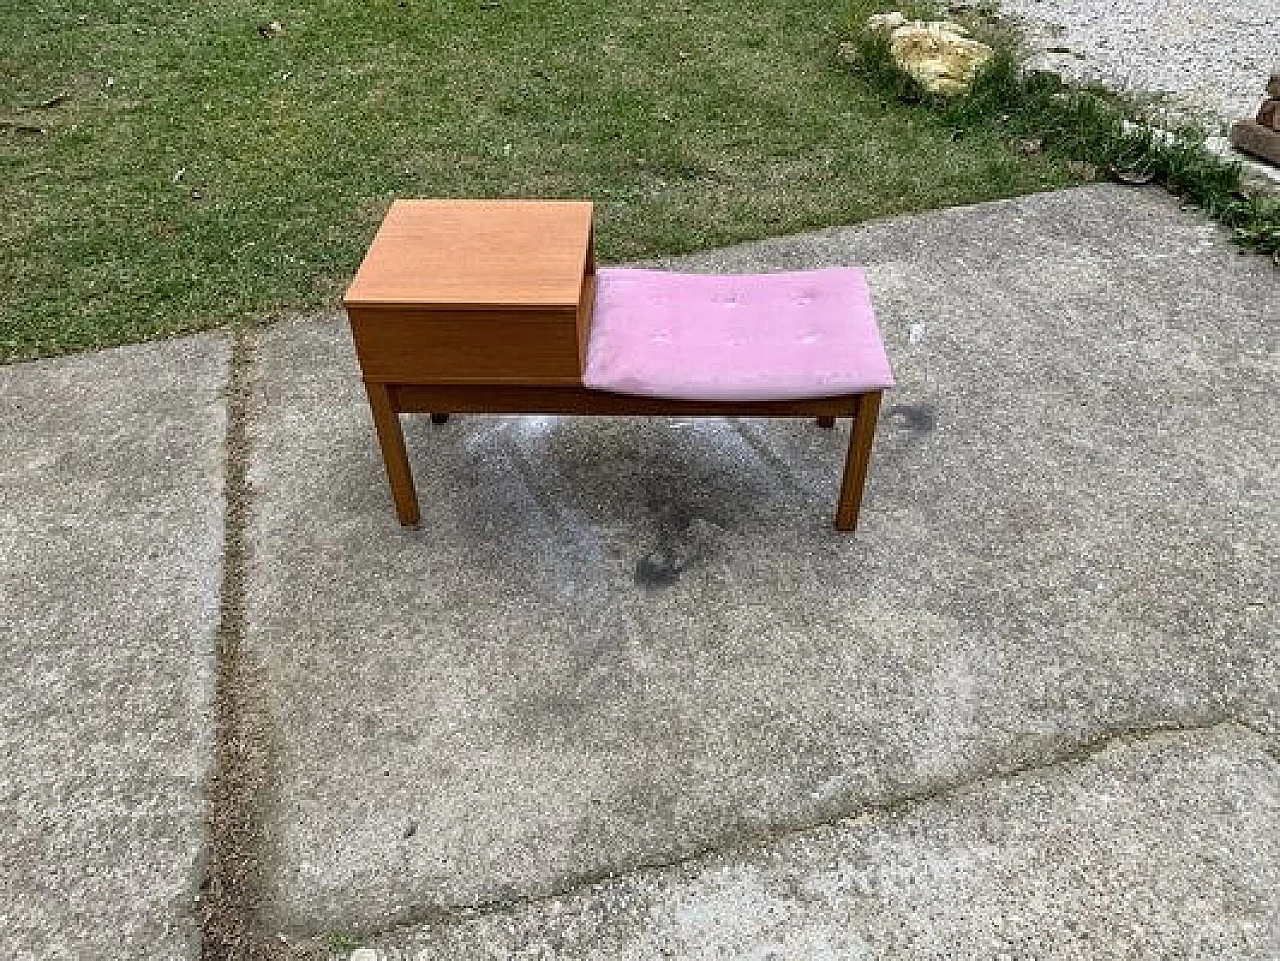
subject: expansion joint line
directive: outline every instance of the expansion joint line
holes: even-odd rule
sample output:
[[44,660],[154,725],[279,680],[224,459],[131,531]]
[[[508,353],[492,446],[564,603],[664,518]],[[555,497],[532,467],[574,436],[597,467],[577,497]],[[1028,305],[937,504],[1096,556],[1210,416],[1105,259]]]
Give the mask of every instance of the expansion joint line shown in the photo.
[[213,700],[214,726],[214,755],[208,795],[209,824],[206,867],[199,898],[202,961],[253,961],[261,956],[254,921],[264,888],[260,843],[261,827],[256,800],[269,774],[265,752],[256,722],[258,687],[245,662],[246,588],[249,560],[248,527],[250,508],[248,473],[251,411],[256,339],[253,329],[233,331],[226,398],[227,410],[224,474],[224,525],[223,567]]

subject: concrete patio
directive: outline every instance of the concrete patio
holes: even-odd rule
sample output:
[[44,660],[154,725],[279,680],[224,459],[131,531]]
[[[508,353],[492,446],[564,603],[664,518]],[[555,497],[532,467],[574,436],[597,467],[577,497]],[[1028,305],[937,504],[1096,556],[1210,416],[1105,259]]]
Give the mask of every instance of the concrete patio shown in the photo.
[[395,524],[344,323],[338,314],[0,369],[0,400],[12,453],[0,470],[0,608],[6,623],[0,741],[11,772],[0,799],[10,854],[0,881],[0,952],[18,958],[323,957],[343,932],[391,957],[470,958],[1117,958],[1269,959],[1280,955],[1280,682],[1274,570],[1280,534],[1276,388],[1277,273],[1265,258],[1238,254],[1221,230],[1160,191],[1098,186],[705,252],[670,265],[729,271],[865,266],[900,386],[886,397],[859,533],[848,538],[829,526],[847,433],[789,421],[671,421],[458,417],[439,427],[419,417],[407,429],[425,520],[411,533]]

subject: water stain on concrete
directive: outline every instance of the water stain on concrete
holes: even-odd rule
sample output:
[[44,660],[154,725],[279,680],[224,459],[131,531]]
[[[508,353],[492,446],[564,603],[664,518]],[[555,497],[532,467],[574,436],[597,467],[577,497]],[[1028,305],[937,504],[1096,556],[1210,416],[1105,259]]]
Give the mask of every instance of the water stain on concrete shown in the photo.
[[642,557],[636,562],[634,580],[637,585],[648,590],[654,590],[672,586],[677,582],[686,568],[687,559],[680,556],[678,552],[669,547],[661,547]]
[[927,433],[933,431],[937,425],[936,409],[930,404],[897,404],[890,407],[886,412],[886,418],[898,418],[901,426],[915,433]]
[[693,509],[682,501],[673,501],[670,492],[681,488],[674,479],[669,483],[653,486],[649,490],[647,499],[650,513],[655,519],[654,546],[636,561],[633,578],[636,585],[647,591],[661,590],[676,585],[686,571],[707,561],[714,552],[715,532],[722,529],[722,525],[703,515],[703,508]]

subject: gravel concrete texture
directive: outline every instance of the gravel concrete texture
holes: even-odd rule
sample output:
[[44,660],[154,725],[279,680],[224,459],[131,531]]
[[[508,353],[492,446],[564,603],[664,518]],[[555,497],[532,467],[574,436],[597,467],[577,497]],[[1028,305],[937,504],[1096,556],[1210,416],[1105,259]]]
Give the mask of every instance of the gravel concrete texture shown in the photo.
[[859,534],[842,537],[829,526],[847,434],[798,421],[458,417],[440,428],[414,417],[407,431],[425,514],[420,531],[402,532],[392,514],[348,336],[339,317],[293,322],[265,330],[255,373],[249,481],[253,493],[245,650],[270,683],[267,710],[278,778],[261,795],[264,933],[300,935],[426,921],[453,907],[548,896],[605,877],[774,836],[1070,755],[1122,733],[1240,721],[1280,732],[1274,601],[1277,526],[1276,273],[1265,259],[1237,254],[1222,232],[1159,191],[1097,186],[709,252],[680,262],[693,269],[761,270],[865,265],[900,384],[885,400]]
[[1231,961],[1275,958],[1280,949],[1280,760],[1252,731],[1228,724],[1209,729],[1112,743],[1090,756],[786,836],[764,847],[716,854],[666,870],[640,872],[555,898],[390,933],[368,951],[379,961],[496,961],[521,957],[551,961],[765,959],[784,961],[900,959],[1083,961],[1130,961],[1195,957]]
[[0,665],[0,755],[5,761],[0,793],[0,955],[7,959],[185,959],[199,956],[196,898],[207,815],[202,793],[212,748],[210,704],[221,573],[224,404],[228,351],[223,337],[206,336],[0,368],[0,412],[6,455],[0,466]]
[[1001,11],[1022,18],[1031,28],[1032,40],[1041,52],[1041,63],[1075,78],[1101,81],[1136,93],[1167,94],[1172,106],[1227,122],[1256,112],[1272,64],[1280,60],[1280,33],[1276,32],[1277,8],[1274,0],[1000,0]]

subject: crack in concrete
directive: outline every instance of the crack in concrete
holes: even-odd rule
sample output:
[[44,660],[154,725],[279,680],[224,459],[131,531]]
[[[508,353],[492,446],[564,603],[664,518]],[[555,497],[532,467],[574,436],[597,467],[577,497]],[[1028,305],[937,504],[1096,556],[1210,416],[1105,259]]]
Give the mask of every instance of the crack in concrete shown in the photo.
[[265,885],[260,796],[271,778],[269,756],[260,720],[262,683],[247,666],[244,650],[246,581],[250,559],[247,535],[251,498],[248,479],[250,445],[249,424],[256,341],[252,329],[233,333],[227,390],[227,424],[224,489],[225,505],[224,552],[214,700],[214,758],[209,790],[209,847],[206,872],[201,888],[201,954],[203,961],[253,961],[266,956],[255,931],[257,911]]
[[893,818],[929,802],[954,800],[990,784],[1015,780],[1026,775],[1082,764],[1115,747],[1133,745],[1164,737],[1226,729],[1264,741],[1271,759],[1280,766],[1280,737],[1258,728],[1228,711],[1198,722],[1161,724],[1113,730],[1047,759],[1006,766],[997,764],[961,780],[910,792],[879,802],[865,803],[839,813],[738,837],[733,843],[705,845],[687,853],[664,859],[639,862],[622,870],[583,873],[544,893],[454,907],[413,908],[380,927],[357,931],[365,939],[383,937],[405,929],[427,924],[446,925],[497,915],[574,896],[601,885],[634,877],[660,874],[721,857],[757,853],[773,845],[841,825],[876,817]]

